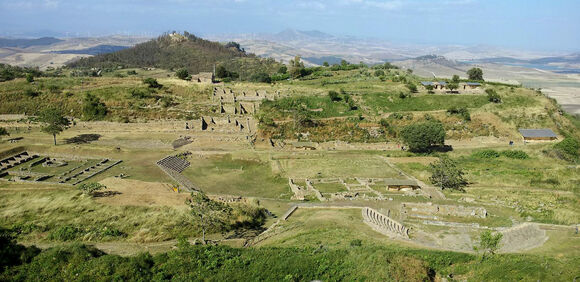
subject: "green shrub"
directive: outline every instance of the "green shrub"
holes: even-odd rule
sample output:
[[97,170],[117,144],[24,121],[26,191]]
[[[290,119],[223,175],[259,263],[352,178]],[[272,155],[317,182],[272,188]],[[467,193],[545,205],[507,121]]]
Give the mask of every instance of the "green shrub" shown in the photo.
[[188,79],[189,75],[188,69],[182,68],[176,71],[176,75],[178,78],[183,80]]
[[29,97],[36,97],[40,95],[40,92],[33,89],[26,89],[24,92],[25,95]]
[[271,83],[272,79],[271,78],[268,74],[264,72],[260,72],[260,73],[253,74],[250,78],[250,81],[254,82],[263,83]]
[[406,84],[407,89],[408,88],[411,93],[417,93],[418,91],[418,89],[416,85],[412,83],[407,83],[409,84]]
[[59,241],[72,241],[77,239],[83,235],[83,231],[79,228],[74,226],[69,225],[65,225],[65,226],[58,227],[57,229],[53,230],[49,233],[48,237],[50,240]]
[[162,85],[158,83],[158,81],[156,79],[152,78],[145,78],[144,80],[143,78],[143,83],[148,85],[149,88],[162,88]]
[[490,88],[491,89],[486,89],[485,92],[486,92],[488,96],[488,100],[493,103],[501,103],[501,101],[502,101],[500,96],[495,90]]
[[558,143],[554,145],[554,149],[564,154],[568,157],[574,158],[578,158],[579,154],[578,152],[580,149],[580,143],[576,139],[569,137],[565,137],[565,139]]
[[407,126],[402,129],[400,134],[403,140],[404,144],[406,144],[412,152],[428,152],[433,145],[443,145],[445,137],[445,131],[442,124],[437,122],[426,122],[424,123],[420,123],[412,124]]
[[500,153],[494,150],[488,149],[490,150],[486,150],[478,151],[472,154],[473,157],[480,158],[484,158],[489,159],[494,158],[498,158],[500,157]]
[[362,246],[362,241],[359,239],[354,239],[350,241],[350,246],[354,247],[358,247]]
[[470,121],[471,119],[470,114],[467,108],[463,107],[454,107],[456,106],[449,108],[447,111],[448,114],[453,115],[458,115],[462,117],[465,121]]
[[384,71],[379,69],[380,70],[376,70],[374,73],[374,74],[376,77],[380,77],[385,75],[385,72]]
[[339,93],[333,90],[330,90],[328,93],[328,95],[332,102],[333,101],[341,101],[342,99],[339,94]]
[[101,102],[99,98],[94,95],[87,93],[83,102],[83,119],[88,120],[99,120],[103,119],[106,115],[108,111],[105,104]]
[[509,150],[507,151],[503,151],[502,150],[501,155],[508,158],[517,159],[528,159],[529,157],[529,156],[526,152],[519,150]]

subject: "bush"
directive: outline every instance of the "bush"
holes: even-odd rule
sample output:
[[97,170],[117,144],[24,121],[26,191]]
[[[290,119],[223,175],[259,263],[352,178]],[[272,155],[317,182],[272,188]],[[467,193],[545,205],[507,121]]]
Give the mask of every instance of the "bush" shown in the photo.
[[34,75],[30,73],[27,73],[26,76],[26,80],[28,83],[32,83],[34,80]]
[[127,75],[137,75],[137,72],[134,70],[129,70],[128,72],[127,70]]
[[263,83],[271,83],[272,79],[271,78],[268,74],[264,72],[260,72],[260,73],[253,74],[250,78],[250,81],[254,82]]
[[494,150],[488,149],[490,150],[484,150],[473,153],[472,156],[478,158],[486,158],[484,159],[498,158],[500,157],[500,153]]
[[407,97],[408,95],[403,92],[399,92],[399,98],[402,99],[408,98]]
[[176,75],[178,78],[183,80],[188,79],[189,75],[189,73],[187,69],[183,68],[181,69],[179,69],[176,73]]
[[388,120],[383,118],[379,121],[379,123],[382,127],[386,128],[390,126]]
[[99,98],[94,95],[87,93],[84,100],[83,105],[83,118],[86,120],[99,120],[103,119],[106,115],[108,111],[105,104],[101,102]]
[[412,83],[408,83],[406,86],[410,91],[412,93],[417,93],[418,91],[417,87],[416,85]]
[[147,84],[149,88],[162,88],[162,86],[163,85],[159,84],[157,80],[153,78],[145,78],[147,79],[143,79],[143,83]]
[[79,228],[75,226],[67,225],[65,225],[57,228],[49,233],[48,237],[50,240],[61,241],[71,241],[75,240],[83,235],[83,231]]
[[404,115],[400,113],[396,112],[395,112],[390,115],[389,116],[388,118],[392,119],[399,120],[403,119]]
[[77,189],[81,190],[83,194],[89,195],[93,196],[98,191],[106,189],[107,187],[99,183],[95,182],[90,182],[88,183],[84,183],[78,186]]
[[150,93],[140,89],[134,89],[132,90],[131,91],[131,96],[132,98],[141,99],[150,98],[152,97]]
[[456,107],[452,107],[447,110],[447,112],[448,114],[453,115],[458,115],[462,117],[465,121],[470,121],[471,119],[470,114],[467,108],[464,107],[460,108]]
[[565,137],[565,139],[558,143],[554,145],[554,149],[564,154],[568,157],[574,158],[578,158],[579,154],[578,152],[580,148],[580,143],[576,139],[569,137]]
[[339,94],[339,93],[333,90],[330,90],[328,93],[328,95],[331,100],[332,101],[336,102],[337,101],[341,101],[342,99]]
[[40,95],[40,92],[37,91],[32,89],[26,89],[24,92],[25,95],[29,97],[36,97]]
[[485,92],[487,93],[489,102],[496,103],[501,103],[502,100],[501,99],[500,95],[493,89],[486,89]]
[[426,152],[430,151],[431,147],[435,145],[443,145],[445,137],[445,131],[442,124],[437,122],[427,122],[423,123],[412,124],[407,126],[402,129],[400,134],[402,138],[404,143],[408,146],[410,151],[415,152]]
[[376,70],[374,73],[374,76],[378,77],[386,75],[385,74],[385,73],[384,71],[379,69],[380,70]]
[[529,157],[529,155],[523,151],[519,150],[510,150],[506,151],[502,151],[501,154],[502,156],[513,159],[528,159]]
[[359,239],[354,239],[350,241],[350,246],[353,247],[358,247],[362,246],[362,241]]

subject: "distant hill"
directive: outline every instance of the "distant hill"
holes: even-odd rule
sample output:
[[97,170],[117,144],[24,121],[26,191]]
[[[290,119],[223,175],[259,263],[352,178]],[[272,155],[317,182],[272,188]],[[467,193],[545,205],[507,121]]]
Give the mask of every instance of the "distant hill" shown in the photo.
[[237,72],[242,79],[246,79],[253,74],[260,71],[271,73],[277,70],[278,64],[272,59],[264,59],[245,52],[238,44],[233,43],[223,44],[206,40],[186,32],[182,35],[176,33],[163,35],[157,38],[134,46],[130,48],[111,53],[97,55],[93,57],[83,58],[68,65],[74,68],[88,68],[97,67],[102,68],[119,67],[153,67],[167,69],[187,68],[192,73],[212,71],[215,65],[224,65],[229,72]]
[[83,49],[63,50],[55,51],[52,53],[63,54],[77,54],[96,55],[110,53],[115,52],[129,48],[131,48],[127,46],[107,45],[100,45],[92,47]]
[[43,38],[31,39],[12,39],[0,38],[0,47],[8,47],[27,48],[33,46],[40,46],[49,45],[57,43],[64,41],[53,37],[41,37]]

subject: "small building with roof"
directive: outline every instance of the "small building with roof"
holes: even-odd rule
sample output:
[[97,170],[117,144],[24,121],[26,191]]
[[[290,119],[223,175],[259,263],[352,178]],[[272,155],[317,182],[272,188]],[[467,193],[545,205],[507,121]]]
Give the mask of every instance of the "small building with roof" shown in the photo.
[[434,84],[433,82],[429,81],[421,81],[422,86],[426,86],[425,87],[430,85],[431,86],[435,85]]
[[446,87],[447,83],[448,82],[443,81],[439,81],[435,86],[436,90],[438,85],[441,90],[445,87]]
[[544,129],[519,129],[519,132],[522,134],[524,141],[548,141],[557,139],[557,135],[550,129],[546,128]]
[[384,182],[385,182],[387,187],[386,187],[388,191],[409,191],[414,190],[421,189],[420,185],[414,180],[408,179],[385,179]]
[[469,87],[473,89],[481,86],[482,84],[478,82],[467,82],[467,83],[463,85],[463,89],[466,89],[466,87]]

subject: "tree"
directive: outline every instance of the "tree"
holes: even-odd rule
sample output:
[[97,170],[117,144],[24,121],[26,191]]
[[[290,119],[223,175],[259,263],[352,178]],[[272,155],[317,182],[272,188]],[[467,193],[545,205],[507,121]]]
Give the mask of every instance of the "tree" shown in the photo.
[[452,92],[457,89],[458,89],[459,85],[457,83],[454,82],[450,83],[449,83],[445,86]]
[[494,255],[497,250],[499,249],[501,240],[503,238],[503,234],[498,232],[494,234],[489,230],[484,230],[480,235],[480,239],[479,246],[474,246],[475,251],[481,251],[483,252],[482,256],[482,260],[484,260],[487,254]]
[[412,83],[408,83],[406,86],[410,91],[412,93],[417,93],[418,91],[417,87],[416,85]]
[[108,111],[105,104],[101,102],[99,98],[93,94],[87,93],[84,100],[83,105],[83,118],[86,120],[99,120],[103,119],[106,115]]
[[432,85],[429,85],[425,86],[428,91],[429,94],[433,94],[434,93],[433,89],[434,91],[434,86]]
[[62,113],[59,109],[55,108],[48,108],[40,113],[38,120],[46,124],[40,129],[44,132],[52,135],[54,139],[54,145],[56,145],[56,135],[61,133],[63,131],[70,125],[70,121],[65,117],[64,117]]
[[103,190],[107,188],[106,186],[96,182],[91,182],[89,183],[85,183],[81,184],[77,187],[82,193],[86,195],[93,196],[97,193],[96,192]]
[[282,67],[281,65],[277,72],[281,74],[286,74],[288,70],[287,66],[286,65],[282,65]]
[[442,157],[437,162],[430,164],[432,175],[430,179],[433,184],[438,185],[442,189],[451,189],[455,190],[464,191],[463,187],[467,185],[467,180],[463,177],[464,173],[457,165],[454,161],[446,157]]
[[305,72],[305,68],[303,62],[301,62],[301,57],[299,56],[294,56],[296,57],[292,60],[290,60],[290,74],[292,78],[298,78],[304,76]]
[[457,75],[453,75],[452,77],[452,81],[455,83],[459,83],[460,79],[461,78]]
[[267,73],[263,72],[259,72],[259,73],[254,74],[250,77],[250,81],[255,82],[267,83],[271,83],[272,79],[271,78]]
[[325,67],[329,67],[329,63],[326,61],[324,62],[323,63],[324,68]]
[[476,67],[469,69],[467,72],[468,78],[471,80],[476,80],[483,81],[483,73],[482,69]]
[[493,89],[490,88],[485,90],[486,94],[487,92],[489,102],[496,103],[501,103],[501,98],[499,94]]
[[378,70],[375,71],[374,74],[376,77],[384,76],[385,74],[383,70],[378,69]]
[[176,72],[176,76],[180,79],[185,80],[189,77],[189,73],[187,69],[183,68],[181,69],[180,69]]
[[199,221],[202,232],[202,240],[205,245],[205,237],[207,230],[212,229],[221,228],[227,224],[227,218],[231,213],[232,209],[226,204],[209,199],[203,192],[192,192],[191,197],[188,201],[192,215]]
[[400,134],[403,141],[409,148],[412,152],[428,152],[432,146],[437,145],[443,145],[445,137],[445,131],[442,124],[438,122],[427,122],[423,123],[412,124],[407,126],[402,129]]

